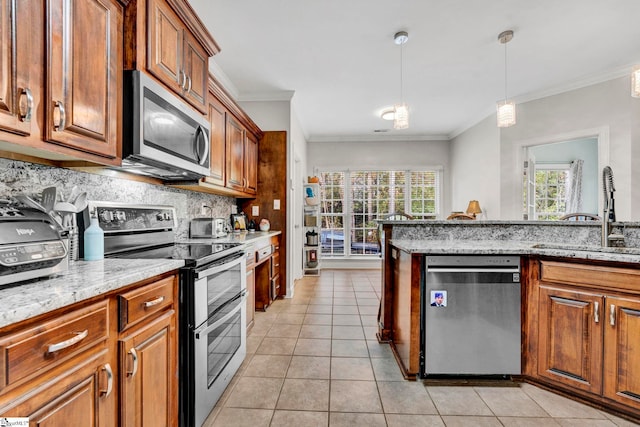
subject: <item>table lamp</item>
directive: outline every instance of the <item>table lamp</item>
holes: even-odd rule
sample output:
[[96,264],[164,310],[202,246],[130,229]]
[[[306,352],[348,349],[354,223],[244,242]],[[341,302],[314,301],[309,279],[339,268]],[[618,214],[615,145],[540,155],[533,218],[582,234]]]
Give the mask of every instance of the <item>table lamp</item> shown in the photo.
[[475,218],[476,218],[476,214],[482,213],[479,203],[477,200],[471,200],[468,205],[467,210],[466,208],[466,213],[471,215]]

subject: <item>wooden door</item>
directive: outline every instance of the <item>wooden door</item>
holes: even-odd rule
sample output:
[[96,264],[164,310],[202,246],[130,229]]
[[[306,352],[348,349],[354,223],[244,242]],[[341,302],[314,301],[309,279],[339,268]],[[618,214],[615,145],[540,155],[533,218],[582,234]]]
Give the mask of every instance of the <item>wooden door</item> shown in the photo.
[[22,135],[30,135],[36,118],[34,112],[36,101],[33,94],[41,92],[34,86],[42,84],[31,76],[31,63],[37,59],[30,54],[38,51],[33,44],[39,43],[37,28],[40,24],[38,16],[34,16],[33,0],[0,0],[0,129]]
[[605,307],[603,319],[604,323],[604,396],[624,404],[633,406],[640,409],[640,299],[636,299],[606,296],[605,301]]
[[120,403],[120,426],[150,427],[175,425],[178,418],[177,413],[177,388],[176,375],[177,369],[175,323],[175,311],[169,311],[160,317],[148,323],[137,331],[119,340],[119,357],[121,390]]
[[201,46],[193,36],[185,29],[183,34],[184,44],[183,67],[186,74],[187,82],[184,91],[184,95],[187,100],[199,110],[204,113],[207,113],[208,84],[208,63],[209,57]]
[[[245,173],[245,191],[247,194],[254,195],[257,193],[258,179],[258,140],[251,134],[247,132],[245,141],[246,145],[244,155],[245,163],[244,167]],[[286,170],[281,172],[286,174]]]
[[46,137],[48,141],[108,158],[116,158],[119,127],[119,107],[121,98],[122,80],[123,11],[120,5],[109,0],[47,0],[46,36],[47,52],[45,113],[46,117]]
[[8,406],[0,409],[0,417],[28,417],[30,426],[51,427],[63,426],[68,427],[86,427],[99,426],[110,427],[118,424],[115,419],[115,396],[117,392],[114,383],[113,372],[109,363],[108,351],[106,349],[98,354],[88,357],[74,359],[67,363],[68,369],[64,371],[54,379],[24,393],[24,398],[16,399]]
[[223,186],[227,183],[225,181],[226,173],[226,140],[225,135],[226,111],[222,104],[216,100],[212,94],[209,95],[209,120],[211,128],[210,137],[210,173],[206,180],[211,183]]
[[602,391],[602,350],[603,338],[602,334],[604,318],[602,305],[604,300],[602,295],[559,287],[539,285],[539,329],[538,374],[542,377],[599,395]]
[[245,132],[244,127],[239,123],[229,114],[227,114],[226,129],[226,137],[227,141],[226,146],[227,151],[226,156],[226,184],[228,188],[240,191],[244,191],[244,170],[245,160],[244,162]]
[[184,42],[183,40],[184,32],[183,26],[175,12],[168,6],[164,0],[148,0],[147,5],[148,22],[147,45],[147,70],[177,93],[181,93],[186,85],[185,75],[182,62]]

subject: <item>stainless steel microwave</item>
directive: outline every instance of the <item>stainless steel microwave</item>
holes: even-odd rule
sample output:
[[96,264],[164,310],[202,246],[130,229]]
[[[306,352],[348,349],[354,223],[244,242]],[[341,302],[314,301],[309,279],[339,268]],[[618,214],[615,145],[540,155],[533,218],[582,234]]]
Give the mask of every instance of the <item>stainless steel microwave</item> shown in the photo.
[[167,181],[193,181],[209,175],[210,126],[205,116],[195,110],[148,75],[139,71],[125,71],[124,79],[123,140],[123,156],[122,169],[131,172],[155,177]]

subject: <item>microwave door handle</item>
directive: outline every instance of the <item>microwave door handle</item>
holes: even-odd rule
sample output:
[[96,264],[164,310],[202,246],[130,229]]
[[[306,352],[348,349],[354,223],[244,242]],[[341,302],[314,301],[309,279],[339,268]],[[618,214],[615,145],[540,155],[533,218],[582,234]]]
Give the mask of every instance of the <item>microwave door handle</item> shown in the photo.
[[[207,135],[206,131],[203,126],[199,125],[196,131],[196,142],[195,140],[196,148],[196,152],[199,157],[199,164],[202,165],[206,162],[209,151],[209,139]],[[202,138],[204,142],[204,153],[200,155],[200,139],[199,134],[202,134]]]

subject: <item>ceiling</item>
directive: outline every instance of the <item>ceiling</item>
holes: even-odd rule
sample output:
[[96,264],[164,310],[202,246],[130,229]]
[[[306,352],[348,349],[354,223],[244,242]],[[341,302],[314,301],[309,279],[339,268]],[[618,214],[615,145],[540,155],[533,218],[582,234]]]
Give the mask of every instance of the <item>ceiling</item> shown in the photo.
[[[212,59],[211,70],[238,101],[292,99],[292,108],[308,141],[449,139],[495,112],[496,101],[505,98],[505,45],[498,43],[498,33],[508,29],[514,30],[513,40],[507,44],[508,97],[521,102],[630,74],[632,65],[640,63],[640,1],[636,0],[401,0],[395,1],[363,0],[189,0],[222,50]],[[410,129],[394,130],[391,123],[380,118],[381,110],[401,101],[400,66],[401,48],[393,42],[394,33],[401,30],[409,32],[409,41],[402,47],[404,100],[410,107]]]

